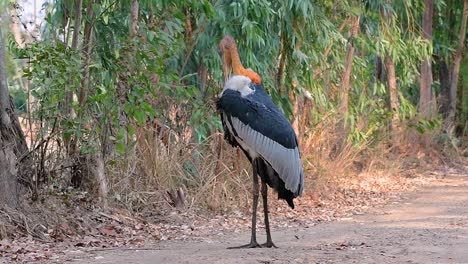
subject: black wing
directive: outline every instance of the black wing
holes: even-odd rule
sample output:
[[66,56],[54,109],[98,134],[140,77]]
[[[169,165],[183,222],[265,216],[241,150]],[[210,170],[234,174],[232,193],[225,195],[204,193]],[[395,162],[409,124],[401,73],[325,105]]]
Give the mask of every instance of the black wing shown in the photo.
[[[252,150],[261,155],[263,159],[269,163],[279,176],[285,182],[285,187],[296,195],[301,195],[304,186],[302,164],[300,158],[299,150],[295,133],[289,122],[281,112],[274,105],[268,97],[269,102],[265,100],[261,93],[256,96],[256,92],[243,98],[239,92],[232,90],[225,90],[217,103],[217,107],[232,128],[232,133],[230,140],[236,141],[236,138],[242,141],[241,144],[245,144]],[[224,127],[225,131],[229,131],[228,127]]]

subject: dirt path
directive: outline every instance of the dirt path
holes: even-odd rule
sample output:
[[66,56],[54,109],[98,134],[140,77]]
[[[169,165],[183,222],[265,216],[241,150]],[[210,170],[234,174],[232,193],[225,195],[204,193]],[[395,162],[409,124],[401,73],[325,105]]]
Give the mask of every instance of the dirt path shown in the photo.
[[[248,242],[249,232],[237,235],[230,240],[224,237],[221,241],[206,242],[165,242],[158,245],[152,250],[122,250],[95,252],[93,256],[87,259],[75,260],[71,263],[116,263],[139,263],[143,264],[158,263],[381,263],[468,263],[468,175],[463,176],[449,176],[407,197],[404,201],[383,207],[368,214],[314,226],[306,229],[282,230],[273,233],[273,239],[279,249],[256,249],[226,250],[228,246],[238,245]],[[264,236],[260,236],[259,242],[265,240]]]

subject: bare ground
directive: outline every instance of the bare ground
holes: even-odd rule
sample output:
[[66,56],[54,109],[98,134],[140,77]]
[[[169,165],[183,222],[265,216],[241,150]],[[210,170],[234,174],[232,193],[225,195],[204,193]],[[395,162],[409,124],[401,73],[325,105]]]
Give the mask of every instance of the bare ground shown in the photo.
[[[218,237],[217,239],[200,242],[189,241],[163,241],[140,250],[118,249],[92,252],[84,257],[82,253],[73,256],[73,252],[68,253],[72,259],[71,263],[81,264],[86,263],[139,263],[143,264],[156,263],[468,263],[468,176],[466,172],[462,174],[446,176],[415,192],[408,195],[402,200],[371,211],[364,215],[342,218],[338,221],[325,223],[303,228],[301,227],[273,231],[273,239],[279,249],[250,249],[228,250],[227,247],[244,244],[249,241],[249,232],[234,233],[230,236]],[[262,228],[259,232],[259,243],[265,239]]]

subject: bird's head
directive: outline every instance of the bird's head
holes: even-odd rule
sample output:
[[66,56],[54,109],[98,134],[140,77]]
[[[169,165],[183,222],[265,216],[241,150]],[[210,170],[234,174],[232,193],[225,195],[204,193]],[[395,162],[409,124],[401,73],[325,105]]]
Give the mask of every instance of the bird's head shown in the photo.
[[232,70],[231,50],[233,50],[237,51],[237,48],[234,39],[230,36],[225,36],[220,42],[218,46],[218,51],[221,58],[223,71],[223,74],[225,82],[230,78]]
[[242,75],[247,77],[251,79],[255,83],[260,84],[261,80],[260,76],[254,71],[251,69],[245,69],[240,61],[240,60],[235,40],[231,36],[227,35],[220,42],[218,46],[218,51],[220,55],[222,62],[223,73],[225,82],[230,78],[232,73],[236,75]]

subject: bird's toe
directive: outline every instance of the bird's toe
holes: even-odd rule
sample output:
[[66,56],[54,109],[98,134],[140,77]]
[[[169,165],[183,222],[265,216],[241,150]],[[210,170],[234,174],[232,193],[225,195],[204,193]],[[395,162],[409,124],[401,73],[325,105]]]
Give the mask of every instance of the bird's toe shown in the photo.
[[267,242],[261,245],[261,247],[272,248],[279,248],[271,241],[267,241]]
[[255,241],[253,241],[248,244],[239,246],[231,247],[226,248],[229,249],[233,249],[250,248],[260,248],[263,246],[259,244]]

